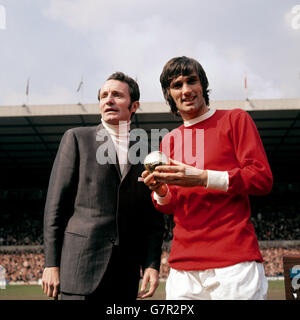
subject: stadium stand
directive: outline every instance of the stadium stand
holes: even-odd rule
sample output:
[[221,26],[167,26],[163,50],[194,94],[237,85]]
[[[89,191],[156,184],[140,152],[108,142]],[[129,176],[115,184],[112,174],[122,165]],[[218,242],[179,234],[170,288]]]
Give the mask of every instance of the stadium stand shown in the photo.
[[[1,209],[0,224],[0,263],[7,271],[6,276],[8,281],[17,282],[24,282],[37,281],[41,278],[44,260],[43,253],[42,223],[43,219],[43,209],[45,201],[46,189],[31,189],[31,199],[27,198],[22,189],[18,190],[1,190],[2,198],[0,202]],[[268,196],[251,198],[252,204],[252,222],[255,228],[260,243],[261,249],[265,262],[265,268],[267,276],[275,277],[283,276],[283,270],[282,259],[284,255],[299,254],[300,250],[300,241],[295,241],[295,239],[300,239],[300,215],[298,214],[300,205],[297,186],[286,186],[285,192],[280,191],[280,198],[275,190],[280,188],[275,185],[273,193]],[[161,262],[160,279],[166,279],[169,271],[168,259],[172,237],[173,220],[171,216],[165,215],[165,229],[163,250]]]

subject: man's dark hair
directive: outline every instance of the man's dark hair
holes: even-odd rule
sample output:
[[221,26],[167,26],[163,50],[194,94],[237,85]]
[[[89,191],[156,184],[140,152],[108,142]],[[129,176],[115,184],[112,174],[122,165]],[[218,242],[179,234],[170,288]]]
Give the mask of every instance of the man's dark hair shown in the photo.
[[166,63],[160,76],[160,81],[164,96],[166,101],[170,106],[172,113],[178,115],[178,111],[175,102],[169,93],[170,85],[173,79],[177,78],[179,76],[188,76],[194,72],[198,75],[203,91],[203,96],[208,107],[209,103],[209,92],[208,88],[209,84],[206,74],[203,68],[199,62],[194,59],[184,56],[180,56],[182,57],[177,57],[173,58]]
[[[116,72],[109,76],[106,81],[111,80],[116,80],[127,83],[128,84],[129,92],[131,100],[131,104],[132,103],[136,101],[139,101],[140,97],[140,94],[139,87],[136,81],[130,77],[121,72]],[[99,89],[98,94],[98,99],[100,102],[100,93],[101,89]]]

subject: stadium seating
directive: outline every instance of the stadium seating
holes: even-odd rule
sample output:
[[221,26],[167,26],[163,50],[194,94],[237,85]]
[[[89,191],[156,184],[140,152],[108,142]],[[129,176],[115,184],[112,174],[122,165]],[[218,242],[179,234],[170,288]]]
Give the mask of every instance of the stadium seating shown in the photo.
[[[23,190],[0,190],[0,206],[1,210],[0,221],[0,263],[7,271],[6,276],[8,281],[21,281],[25,282],[32,281],[37,281],[41,278],[44,262],[44,258],[42,250],[43,240],[42,232],[43,230],[43,212],[45,201],[46,190],[36,189],[27,193]],[[268,196],[251,198],[252,215],[251,219],[257,234],[258,240],[262,241],[287,240],[300,240],[300,217],[299,213],[300,203],[299,190],[291,187],[287,187],[283,190],[277,190],[275,186],[275,190]],[[284,255],[300,254],[300,246],[289,247],[283,246],[272,246],[272,242],[268,247],[261,247],[261,251],[265,261],[264,264],[267,276],[283,276],[284,273],[282,260]],[[160,277],[166,280],[169,270],[167,259],[169,254],[170,244],[173,236],[172,231],[174,224],[172,216],[165,215],[165,229],[163,249],[161,264]],[[21,251],[18,246],[37,246],[36,249]],[[6,250],[5,246],[16,247],[16,251]]]

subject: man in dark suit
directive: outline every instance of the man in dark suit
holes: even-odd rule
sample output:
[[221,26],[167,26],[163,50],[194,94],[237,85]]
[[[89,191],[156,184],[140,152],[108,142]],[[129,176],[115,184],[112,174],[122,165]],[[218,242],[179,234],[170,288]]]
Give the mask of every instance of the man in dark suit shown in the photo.
[[[57,297],[60,291],[62,299],[83,300],[95,299],[108,300],[134,300],[138,297],[145,298],[152,296],[158,285],[158,278],[164,222],[161,214],[154,209],[148,188],[137,180],[144,169],[142,163],[132,164],[127,160],[130,156],[130,119],[139,107],[139,89],[136,81],[118,71],[110,76],[99,91],[98,98],[100,102],[101,124],[93,127],[81,127],[67,130],[61,141],[50,178],[44,217],[44,235],[45,267],[42,280],[43,291],[50,297]],[[143,282],[138,296],[138,290],[141,268],[143,272]],[[145,289],[150,282],[150,289]]]

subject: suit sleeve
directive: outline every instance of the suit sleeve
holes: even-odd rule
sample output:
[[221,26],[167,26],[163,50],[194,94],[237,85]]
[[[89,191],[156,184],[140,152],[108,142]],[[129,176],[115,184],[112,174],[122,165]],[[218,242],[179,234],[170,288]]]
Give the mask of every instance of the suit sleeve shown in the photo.
[[232,128],[232,139],[236,158],[239,164],[239,167],[228,170],[229,180],[228,193],[238,193],[254,195],[263,195],[269,193],[272,187],[273,179],[271,171],[264,148],[257,129],[253,121],[248,113],[240,109],[238,112],[232,114],[231,122]]
[[78,151],[76,138],[72,130],[67,130],[61,141],[53,166],[50,177],[46,201],[44,213],[44,241],[45,263],[45,267],[59,266],[64,232],[67,223],[69,218],[73,213],[75,197],[78,181]]
[[146,241],[145,243],[146,247],[144,259],[142,265],[143,269],[150,267],[158,270],[160,269],[161,251],[162,246],[165,227],[164,217],[163,217],[162,213],[156,210],[151,201],[151,195],[148,189],[147,192],[147,203],[145,203],[145,208],[147,208],[146,217],[147,215],[146,222],[146,231],[145,229]]

